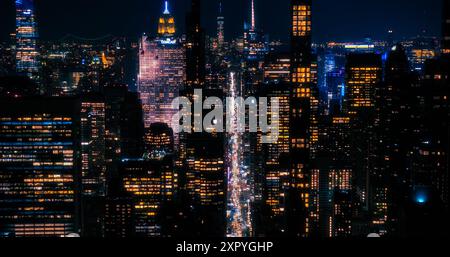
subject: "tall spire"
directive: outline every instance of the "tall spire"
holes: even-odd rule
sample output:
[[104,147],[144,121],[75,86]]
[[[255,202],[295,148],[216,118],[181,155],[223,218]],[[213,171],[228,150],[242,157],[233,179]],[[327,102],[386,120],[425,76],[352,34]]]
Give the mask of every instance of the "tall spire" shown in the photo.
[[224,27],[225,19],[222,13],[222,1],[220,1],[219,4],[219,13],[217,19],[217,29],[218,45],[220,49],[223,45],[224,41]]
[[251,5],[251,26],[252,30],[255,30],[256,28],[255,11],[255,9],[254,0],[252,0]]
[[169,4],[168,1],[165,1],[165,7],[164,14],[170,14],[169,8]]

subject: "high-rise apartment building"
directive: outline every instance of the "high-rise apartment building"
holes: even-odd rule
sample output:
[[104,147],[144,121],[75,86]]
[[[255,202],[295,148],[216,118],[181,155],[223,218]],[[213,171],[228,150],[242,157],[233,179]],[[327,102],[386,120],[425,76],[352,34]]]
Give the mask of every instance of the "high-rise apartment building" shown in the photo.
[[312,60],[311,37],[311,0],[291,0],[291,84],[292,82],[290,125],[290,144],[291,164],[290,177],[291,189],[289,193],[289,203],[288,224],[289,234],[293,236],[306,236],[309,231],[308,219],[306,218],[307,210],[310,206],[309,197],[310,178],[309,174],[310,148],[311,100],[312,94]]

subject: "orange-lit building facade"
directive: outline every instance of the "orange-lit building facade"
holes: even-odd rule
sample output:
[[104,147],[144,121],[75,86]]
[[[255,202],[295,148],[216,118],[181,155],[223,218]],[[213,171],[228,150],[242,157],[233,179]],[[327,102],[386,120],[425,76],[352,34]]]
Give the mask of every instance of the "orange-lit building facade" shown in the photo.
[[163,210],[167,203],[173,200],[174,194],[174,176],[173,161],[170,156],[159,156],[161,157],[129,160],[123,159],[119,170],[122,181],[122,186],[126,196],[131,197],[133,217],[134,219],[133,230],[134,234],[139,237],[149,237],[162,236],[164,223]]
[[311,8],[312,2],[309,0],[291,0],[291,82],[292,86],[291,101],[290,128],[290,143],[291,165],[290,175],[291,191],[291,196],[290,217],[288,222],[289,232],[292,236],[302,237],[308,235],[309,229],[307,214],[306,210],[310,208],[310,198],[309,194],[310,182],[309,169],[308,165],[310,160],[310,141],[311,107],[313,83],[312,65],[311,34]]

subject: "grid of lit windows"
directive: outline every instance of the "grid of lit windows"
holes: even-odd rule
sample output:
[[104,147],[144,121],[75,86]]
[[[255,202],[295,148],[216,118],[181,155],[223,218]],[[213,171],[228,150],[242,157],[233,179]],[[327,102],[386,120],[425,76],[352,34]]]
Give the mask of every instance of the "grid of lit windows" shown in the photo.
[[16,1],[16,68],[19,73],[24,73],[30,77],[35,78],[38,74],[39,64],[38,60],[37,41],[38,35],[37,30],[37,26],[35,17],[34,12],[34,7],[33,0],[23,0],[19,1]]
[[134,224],[136,236],[148,237],[161,236],[161,230],[160,215],[163,202],[171,201],[173,194],[173,172],[172,159],[170,157],[161,159],[153,159],[123,160],[121,164],[120,173],[121,171],[123,189],[127,192],[129,197],[132,199],[134,216],[135,221]]
[[357,109],[362,108],[375,106],[375,96],[376,86],[380,79],[380,67],[351,67],[348,80],[348,98],[350,102],[350,106]]
[[311,6],[309,5],[294,5],[293,8],[292,23],[293,27],[293,31],[292,31],[294,36],[306,36],[310,34],[311,30]]
[[178,111],[172,107],[172,102],[179,94],[179,90],[183,85],[185,78],[185,49],[178,43],[174,44],[162,43],[158,40],[151,41],[147,36],[143,36],[141,42],[139,60],[138,88],[143,106],[144,116],[144,124],[148,129],[152,123],[165,123],[171,126],[173,115]]
[[105,102],[87,101],[83,101],[81,108],[81,153],[82,161],[82,191],[84,195],[106,196],[106,176],[105,153]]
[[[74,142],[73,117],[69,116],[56,116],[43,113],[31,115],[8,115],[2,114],[0,119],[0,237],[7,237],[11,236],[22,237],[30,236],[35,237],[61,236],[76,232],[75,219],[76,180],[74,170],[76,166],[75,155],[76,142]],[[19,108],[13,106],[9,108]]]

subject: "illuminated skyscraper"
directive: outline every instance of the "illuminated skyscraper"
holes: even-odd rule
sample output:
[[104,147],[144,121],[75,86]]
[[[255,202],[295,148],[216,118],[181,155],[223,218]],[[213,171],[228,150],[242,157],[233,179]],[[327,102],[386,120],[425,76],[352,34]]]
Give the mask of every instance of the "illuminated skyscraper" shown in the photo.
[[179,90],[183,85],[185,78],[185,51],[178,39],[174,38],[175,30],[174,18],[170,14],[167,1],[162,17],[159,19],[158,36],[156,39],[152,39],[145,35],[141,38],[140,44],[139,57],[138,91],[140,94],[143,106],[145,127],[149,128],[152,123],[165,123],[171,126],[172,122],[172,116],[178,111],[172,108],[172,102],[179,94]]
[[256,21],[255,4],[254,0],[251,0],[251,19],[250,24],[246,24],[244,30],[244,54],[247,61],[262,61],[269,50],[267,41],[264,37],[262,31],[257,28]]
[[[204,133],[180,133],[180,159],[184,161],[184,171],[180,177],[182,194],[185,195],[186,203],[190,205],[189,209],[185,212],[193,218],[187,224],[193,229],[191,235],[208,236],[225,236],[226,222],[225,216],[226,208],[226,175],[224,163],[224,142],[223,133]],[[186,87],[182,95],[189,98],[191,102],[204,100],[208,96],[212,96],[221,98],[223,94],[223,89],[214,89],[214,85],[206,84],[205,77],[205,37],[203,28],[201,26],[201,0],[192,0],[191,9],[187,16],[186,24],[187,28],[186,49]],[[196,95],[194,89],[203,89],[202,95]]]
[[38,38],[37,25],[35,17],[34,0],[15,0],[16,8],[16,69],[18,73],[24,74],[31,78],[35,78],[38,76],[39,68],[39,62],[38,60],[39,56],[37,42]]
[[449,127],[450,117],[449,113],[450,85],[450,59],[447,54],[438,59],[428,61],[425,67],[423,83],[424,107],[424,119],[423,123],[426,129],[416,154],[418,155],[414,170],[415,182],[416,185],[432,186],[439,195],[440,198],[447,208],[449,207],[449,151],[449,142],[450,138],[449,133]]
[[290,236],[306,236],[309,231],[308,219],[306,218],[307,210],[310,206],[309,199],[310,175],[309,177],[308,165],[310,157],[310,133],[311,113],[312,77],[311,22],[311,0],[291,0],[291,80],[292,86],[290,128],[290,144],[291,164],[290,177],[291,189],[289,193],[288,208],[288,227]]
[[152,156],[147,159],[123,159],[120,168],[120,175],[122,179],[122,186],[126,193],[132,200],[134,216],[134,233],[140,237],[147,237],[162,236],[163,227],[165,218],[162,214],[166,204],[173,199],[174,191],[174,176],[173,161],[171,156]]
[[219,5],[219,14],[217,18],[217,38],[218,48],[221,49],[223,48],[225,40],[225,33],[224,29],[225,23],[225,19],[222,12],[222,2],[220,2]]
[[108,192],[110,189],[110,178],[118,173],[118,165],[123,158],[141,158],[144,153],[144,130],[142,104],[137,93],[129,92],[125,85],[115,85],[103,88],[105,101],[105,148],[106,170],[108,185]]
[[79,195],[80,169],[78,160],[79,152],[79,126],[77,113],[79,113],[78,102],[68,98],[30,99],[24,98],[20,99],[1,99],[0,130],[0,237],[56,237],[79,232]]
[[311,171],[311,208],[309,214],[311,232],[311,236],[318,237],[346,237],[351,235],[352,205],[352,184],[353,174],[351,154],[350,133],[350,117],[337,112],[333,115],[328,116],[321,121],[320,147],[317,154],[317,158],[314,162],[314,167]]
[[193,234],[204,236],[224,236],[226,227],[225,219],[226,205],[226,192],[227,188],[224,158],[224,149],[223,145],[224,141],[223,134],[219,133],[210,134],[204,133],[193,133],[188,135],[187,142],[187,156],[186,160],[187,164],[185,188],[190,197],[193,208],[194,218],[195,230]]
[[159,19],[158,24],[158,36],[161,37],[166,37],[164,38],[173,37],[175,34],[176,30],[174,17],[172,16],[169,9],[169,5],[168,1],[165,1],[165,8],[163,14]]
[[[262,159],[264,160],[263,169],[264,178],[263,179],[263,196],[264,204],[270,212],[262,214],[270,217],[265,217],[266,221],[261,224],[262,228],[267,236],[273,236],[280,235],[286,231],[286,225],[283,218],[286,216],[286,199],[289,189],[290,170],[288,161],[290,146],[290,140],[289,136],[290,126],[289,120],[290,116],[290,88],[288,83],[282,82],[266,84],[260,86],[258,93],[259,97],[265,97],[272,98],[277,97],[279,100],[279,135],[277,143],[267,144],[263,144],[260,146],[263,150],[263,155]],[[272,114],[269,112],[267,117],[271,117]]]
[[419,72],[422,72],[426,61],[434,58],[437,56],[437,52],[436,45],[427,42],[425,41],[429,41],[429,39],[425,39],[417,38],[415,42],[414,43],[413,49],[409,52],[409,58],[411,62],[412,66],[412,69]]
[[381,79],[381,56],[374,54],[350,54],[347,58],[347,81],[346,104],[346,108],[351,115],[355,115],[364,114],[364,111],[368,109],[374,109],[375,105],[377,86]]
[[375,227],[377,233],[385,234],[385,227],[387,220],[387,199],[388,189],[384,183],[374,183],[379,177],[384,175],[379,170],[375,169],[377,139],[382,140],[376,130],[380,124],[381,109],[380,109],[382,70],[382,60],[380,55],[368,53],[352,53],[347,56],[346,78],[346,95],[344,104],[344,108],[351,121],[351,131],[352,155],[354,159],[354,175],[355,189],[358,193],[358,207],[361,211],[366,212],[372,215],[369,226]]
[[106,116],[105,112],[106,108],[104,100],[92,98],[86,98],[82,100],[81,107],[81,145],[82,167],[82,194],[88,196],[106,196],[106,176],[105,153],[105,130]]
[[82,224],[82,236],[94,237],[101,236],[102,232],[102,224],[99,222],[103,214],[104,199],[107,194],[107,184],[106,147],[106,103],[101,97],[85,95],[81,98],[80,123],[81,151],[81,202]]
[[[386,194],[378,194],[375,202],[381,207],[373,214],[375,223],[379,223],[379,227],[383,228],[388,234],[393,234],[398,228],[399,215],[392,215],[400,212],[402,195],[409,194],[404,189],[406,184],[410,183],[411,169],[411,154],[423,131],[420,124],[422,123],[419,119],[421,116],[420,108],[417,108],[417,103],[422,102],[416,94],[419,88],[415,73],[410,71],[410,65],[404,49],[399,43],[391,48],[385,63],[384,81],[377,95],[377,109],[376,114],[377,120],[375,129],[376,133],[375,142],[372,147],[374,150],[374,164],[372,169],[371,186],[378,189],[372,190],[373,193],[386,191]],[[380,222],[385,219],[386,223]],[[383,218],[386,214],[387,219]],[[387,209],[383,208],[385,205]]]

